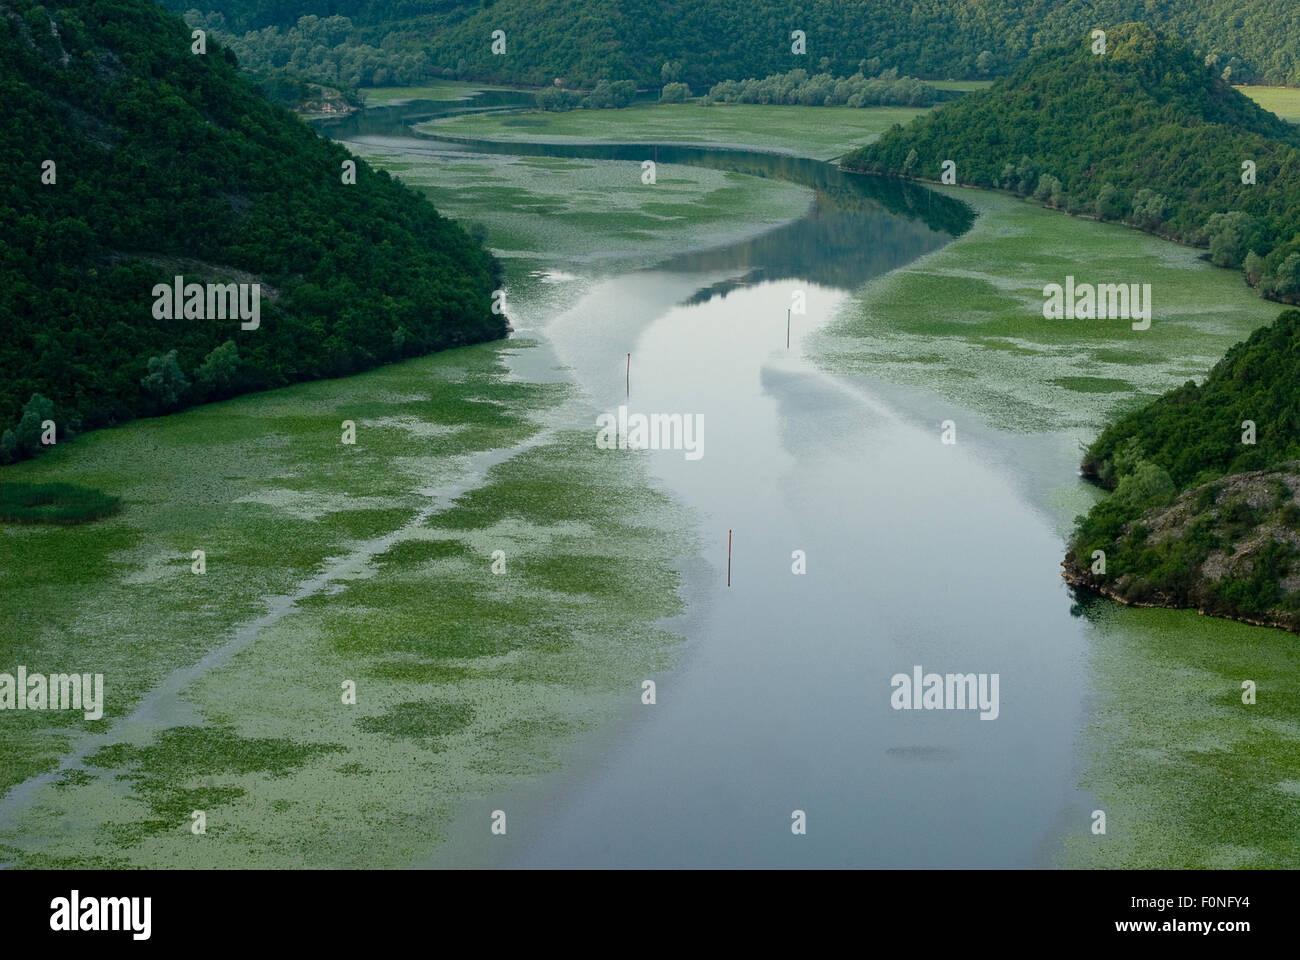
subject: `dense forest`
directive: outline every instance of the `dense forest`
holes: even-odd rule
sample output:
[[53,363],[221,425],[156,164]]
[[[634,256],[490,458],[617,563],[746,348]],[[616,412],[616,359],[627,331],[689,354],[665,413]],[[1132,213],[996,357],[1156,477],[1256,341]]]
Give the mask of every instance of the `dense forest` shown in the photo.
[[[72,432],[291,381],[346,374],[384,362],[505,335],[505,319],[490,310],[500,265],[417,193],[356,160],[355,183],[344,183],[345,148],[318,137],[301,119],[269,102],[239,76],[233,55],[213,44],[197,55],[186,23],[147,0],[0,0],[0,159],[7,174],[0,188],[0,326],[0,460],[13,460],[41,450],[42,422],[54,419],[60,441]],[[178,275],[188,283],[261,283],[260,326],[244,330],[239,319],[160,318],[153,289]]]
[[[1108,30],[1106,53],[1095,55],[1086,34],[1070,45],[1038,52],[1007,78],[886,135],[843,159],[846,168],[938,180],[944,160],[954,160],[958,183],[1006,189],[1067,211],[1126,223],[1189,244],[1207,247],[1215,264],[1243,268],[1249,281],[1267,296],[1290,302],[1300,299],[1300,130],[1270,114],[1217,77],[1187,45],[1135,23]],[[1253,183],[1249,183],[1243,160],[1253,164]]]
[[[590,89],[600,80],[632,80],[645,89],[679,81],[700,92],[722,81],[780,73],[796,68],[849,77],[862,59],[880,58],[884,67],[927,79],[965,79],[1004,75],[1037,49],[1071,40],[1102,24],[1140,21],[1182,37],[1218,74],[1236,81],[1300,85],[1300,7],[1291,0],[966,0],[650,0],[298,0],[162,0],[167,7],[217,32],[247,66],[289,70],[315,80],[349,86],[417,83],[435,76],[543,85],[563,76],[571,87]],[[492,31],[506,32],[506,54],[491,53]],[[805,54],[793,54],[791,32],[805,33]]]
[[[1190,381],[1110,425],[1084,454],[1084,474],[1114,492],[1078,521],[1066,560],[1067,575],[1073,582],[1099,588],[1125,601],[1196,607],[1210,613],[1275,623],[1300,630],[1300,423],[1300,311],[1291,310],[1229,351],[1199,387]],[[1104,570],[1098,568],[1097,550],[1105,553]]]

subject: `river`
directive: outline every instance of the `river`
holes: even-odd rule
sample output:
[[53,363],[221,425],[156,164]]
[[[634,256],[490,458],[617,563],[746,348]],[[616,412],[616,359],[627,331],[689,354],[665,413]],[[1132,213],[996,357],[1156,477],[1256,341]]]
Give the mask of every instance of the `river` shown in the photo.
[[[1059,575],[1061,535],[1015,464],[1035,455],[1032,441],[987,429],[973,412],[873,381],[824,373],[803,347],[863,282],[939,247],[968,222],[962,205],[920,189],[842,174],[829,164],[774,154],[658,144],[658,159],[791,179],[816,191],[806,217],[721,248],[688,251],[648,268],[595,272],[558,311],[512,319],[528,336],[544,340],[591,401],[591,415],[618,411],[695,414],[705,422],[703,456],[689,460],[681,450],[647,453],[657,482],[698,516],[704,562],[683,567],[687,614],[669,624],[689,641],[675,669],[658,676],[656,704],[646,706],[632,689],[626,714],[575,750],[563,770],[471,806],[429,864],[458,866],[589,867],[751,866],[1020,867],[1051,864],[1064,826],[1084,824],[1093,805],[1076,787],[1075,742],[1085,715],[1087,627]],[[455,143],[414,136],[404,127],[434,109],[374,111],[326,126],[331,136],[432,154],[469,150],[605,159],[641,159],[649,147]],[[998,675],[998,715],[982,719],[978,710],[898,710],[891,705],[891,678],[919,666],[926,672]],[[1068,451],[1046,459],[1053,482],[1069,481],[1075,470]],[[506,837],[491,836],[485,826],[494,808],[511,816]],[[807,310],[788,319],[786,311],[801,290]],[[955,422],[957,443],[941,442],[944,420]],[[804,812],[806,834],[791,830],[797,810]],[[795,573],[795,550],[804,552],[807,573]],[[556,262],[560,278],[584,267]]]

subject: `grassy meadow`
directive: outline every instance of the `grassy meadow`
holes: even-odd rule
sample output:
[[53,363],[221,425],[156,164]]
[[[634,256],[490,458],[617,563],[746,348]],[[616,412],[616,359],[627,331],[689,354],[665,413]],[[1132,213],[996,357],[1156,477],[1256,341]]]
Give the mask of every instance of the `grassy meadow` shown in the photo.
[[1252,85],[1235,87],[1238,91],[1249,97],[1261,106],[1285,120],[1294,123],[1300,123],[1300,89],[1291,87]]

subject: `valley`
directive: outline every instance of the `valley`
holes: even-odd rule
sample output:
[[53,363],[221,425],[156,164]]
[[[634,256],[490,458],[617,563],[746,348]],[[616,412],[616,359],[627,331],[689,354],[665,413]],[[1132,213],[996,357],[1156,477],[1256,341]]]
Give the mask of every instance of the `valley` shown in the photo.
[[[1269,812],[1288,802],[1298,735],[1285,697],[1250,715],[1230,706],[1244,667],[1272,692],[1298,665],[1285,634],[1185,614],[1074,601],[1054,568],[1070,518],[1098,496],[1075,474],[1076,445],[1115,410],[1191,376],[1273,313],[1234,278],[1180,247],[1118,227],[1071,219],[1013,198],[950,187],[933,193],[979,214],[957,238],[898,213],[913,197],[822,194],[791,161],[702,148],[662,162],[656,185],[643,186],[635,159],[501,153],[394,132],[420,110],[407,105],[346,145],[426,192],[461,223],[480,223],[505,265],[512,338],[357,375],[258,394],[97,433],[13,470],[20,479],[81,481],[125,496],[124,513],[95,525],[6,536],[7,570],[31,571],[4,593],[8,634],[33,638],[14,663],[69,657],[75,638],[113,633],[136,641],[91,647],[77,663],[107,676],[104,720],[27,725],[7,766],[0,849],[11,864],[129,866],[548,865],[1175,866],[1296,864],[1295,839]],[[1160,306],[1140,339],[1125,323],[1072,330],[1042,319],[1042,286],[1069,258],[1154,284]],[[889,677],[914,665],[1001,676],[1000,717],[891,710]],[[639,412],[687,411],[708,423],[707,455],[599,449],[597,416],[624,404]],[[775,109],[761,146],[821,157],[844,152]],[[1225,800],[1217,789],[1233,746],[1248,741],[1262,787]],[[577,146],[599,151],[603,115],[564,117]],[[505,117],[463,118],[421,128],[487,136]],[[31,631],[28,610],[59,595],[60,623]],[[869,255],[845,261],[835,231],[870,237]],[[789,816],[809,811],[807,843],[790,848]],[[797,289],[806,303],[785,346],[786,309]],[[1216,812],[1239,826],[1234,840],[1203,828]],[[735,531],[734,586],[725,586],[727,529]],[[1089,834],[1093,807],[1108,811],[1108,835]],[[492,810],[510,815],[507,835],[489,833]],[[191,573],[190,551],[207,548],[207,573]],[[939,442],[943,420],[955,423],[957,444]],[[656,679],[656,704],[642,702],[643,679]],[[358,442],[342,444],[339,425],[351,419]],[[205,834],[189,830],[192,811],[205,810]],[[955,814],[951,784],[966,784]]]

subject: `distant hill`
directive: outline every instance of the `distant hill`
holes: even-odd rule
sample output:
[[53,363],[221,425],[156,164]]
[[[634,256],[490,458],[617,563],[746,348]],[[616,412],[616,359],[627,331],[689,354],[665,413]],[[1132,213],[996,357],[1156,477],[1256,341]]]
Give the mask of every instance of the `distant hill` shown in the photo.
[[[196,56],[187,25],[148,0],[64,0],[44,6],[30,0],[0,0],[0,224],[0,463],[39,451],[39,423],[54,418],[63,439],[71,428],[86,429],[254,389],[346,373],[429,351],[504,336],[506,320],[490,311],[499,268],[491,256],[416,192],[358,160],[355,185],[341,182],[348,151],[319,137],[297,117],[265,100],[239,75],[233,56],[213,44]],[[160,318],[154,288],[179,275],[188,283],[261,284],[260,326],[245,330],[238,319]]]
[[[236,0],[162,0],[168,8],[183,14],[192,9],[208,23],[239,37],[235,45],[242,62],[255,67],[286,67],[315,79],[357,85],[417,82],[425,71],[476,79],[545,85],[562,76],[573,86],[592,87],[596,81],[631,79],[644,86],[662,85],[664,64],[697,91],[724,80],[766,76],[796,68],[848,77],[864,59],[926,79],[977,78],[1006,74],[1036,50],[1084,35],[1099,25],[1139,20],[1177,35],[1236,81],[1300,84],[1300,6],[1289,0],[969,0],[587,0]],[[495,56],[490,52],[491,33],[499,28],[507,33],[507,55]],[[792,55],[790,33],[798,29],[807,36],[807,54]],[[301,30],[297,21],[306,15],[314,18]]]
[[[1300,311],[1291,310],[1229,351],[1200,386],[1190,382],[1119,419],[1099,436],[1083,457],[1084,474],[1114,492],[1078,521],[1065,562],[1067,580],[1100,590],[1126,602],[1195,607],[1206,612],[1300,630],[1300,408]],[[1105,553],[1105,570],[1097,568],[1097,550]]]
[[[1215,263],[1244,267],[1250,281],[1265,293],[1290,302],[1300,297],[1300,129],[1275,117],[1225,83],[1185,44],[1136,23],[1107,30],[1105,54],[1093,54],[1088,36],[1037,53],[1005,79],[887,134],[842,160],[846,168],[938,180],[944,160],[954,160],[958,183],[1007,189],[1068,211],[1121,221],[1189,244],[1207,246]],[[1254,163],[1256,183],[1243,184],[1244,160]]]

